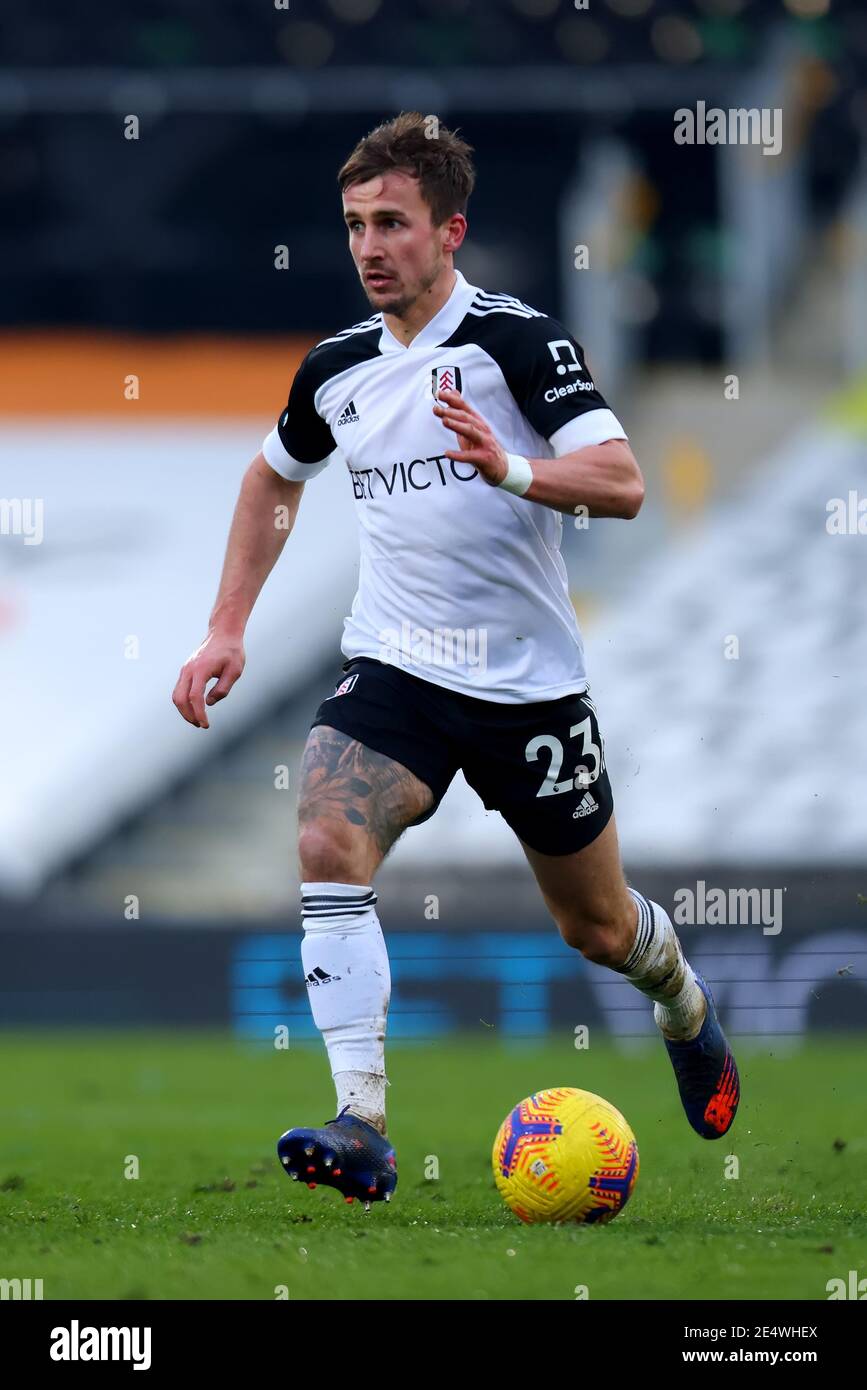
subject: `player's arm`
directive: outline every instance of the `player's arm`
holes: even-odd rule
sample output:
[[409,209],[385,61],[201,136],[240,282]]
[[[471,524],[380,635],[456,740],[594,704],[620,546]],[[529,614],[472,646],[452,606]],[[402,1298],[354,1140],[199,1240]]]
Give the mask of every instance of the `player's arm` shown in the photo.
[[[182,667],[173,694],[173,702],[183,718],[198,728],[209,728],[206,708],[226,697],[242,673],[245,662],[243,639],[246,625],[260,591],[279,556],[296,516],[304,483],[284,481],[259,453],[244,474],[230,529],[219,588],[204,641]],[[205,694],[206,687],[213,678],[218,682]]]
[[440,393],[448,408],[436,410],[445,425],[457,432],[460,450],[448,453],[452,458],[474,464],[486,481],[563,512],[574,513],[576,507],[585,506],[590,516],[632,518],[637,514],[644,496],[643,479],[623,429],[590,376],[581,346],[562,324],[542,314],[525,319],[512,315],[503,317],[501,337],[490,347],[520,412],[537,433],[548,441],[555,457],[521,458],[507,453],[486,422],[458,393]]
[[638,464],[626,439],[610,439],[567,452],[558,457],[526,459],[530,472],[524,474],[522,487],[520,465],[504,450],[483,418],[453,390],[439,393],[446,406],[436,409],[442,422],[458,435],[460,450],[445,450],[447,457],[472,464],[491,486],[501,486],[511,469],[519,482],[514,489],[527,499],[573,515],[577,506],[586,506],[588,516],[632,519],[637,515],[644,498],[644,483]]
[[[287,408],[244,475],[230,530],[218,593],[210,618],[206,638],[181,669],[173,694],[173,703],[187,721],[197,727],[209,728],[206,709],[226,697],[244,670],[245,658],[243,641],[246,625],[255,603],[294,526],[305,482],[323,469],[335,447],[328,425],[316,414],[308,356],[296,375]],[[216,678],[216,684],[205,694],[208,683]]]
[[578,506],[586,507],[588,516],[634,519],[640,510],[645,494],[643,476],[629,444],[625,439],[612,439],[596,445],[590,445],[555,458],[542,458],[529,460],[533,480],[523,496],[530,500],[573,515]]

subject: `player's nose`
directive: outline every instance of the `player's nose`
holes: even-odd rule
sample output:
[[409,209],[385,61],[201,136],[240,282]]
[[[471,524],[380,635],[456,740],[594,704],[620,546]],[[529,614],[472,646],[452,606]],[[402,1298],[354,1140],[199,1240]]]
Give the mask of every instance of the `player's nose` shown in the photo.
[[367,227],[364,232],[358,252],[360,261],[365,269],[371,268],[372,264],[377,262],[382,257],[382,248],[380,244],[380,231],[374,227]]

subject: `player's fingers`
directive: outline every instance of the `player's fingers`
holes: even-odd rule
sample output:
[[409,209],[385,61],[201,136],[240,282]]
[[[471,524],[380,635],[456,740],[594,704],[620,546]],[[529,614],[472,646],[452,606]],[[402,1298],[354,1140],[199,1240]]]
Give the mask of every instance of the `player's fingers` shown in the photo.
[[204,691],[207,680],[217,672],[205,673],[206,668],[194,667],[192,671],[188,701],[193,717],[192,721],[199,727],[207,729],[209,727],[204,699]]
[[174,688],[172,694],[172,700],[176,707],[179,708],[184,698],[188,685],[188,675],[185,665],[180,671]]
[[454,461],[458,461],[470,463],[477,468],[481,467],[485,461],[480,450],[473,448],[463,451],[454,451],[448,450],[444,451],[444,456]]
[[439,416],[441,422],[448,428],[472,438],[482,439],[485,429],[481,422],[474,420],[464,412],[448,410]]
[[449,388],[449,391],[439,391],[438,404],[449,407],[450,410],[465,410],[472,420],[477,420],[479,424],[486,424],[485,418],[479,415],[478,410],[462,397],[460,391],[453,391]]
[[471,452],[477,454],[481,452],[480,446],[476,441],[460,432],[457,432],[457,448],[462,451],[467,452]]
[[479,412],[464,398],[456,391],[447,390],[439,392],[435,400],[436,405],[464,411],[479,418]]
[[208,692],[206,698],[206,704],[210,706],[225,698],[241,674],[241,665],[236,663],[227,663],[222,672],[216,684]]
[[458,390],[451,388],[443,388],[438,394],[438,399],[448,404],[453,405],[468,411],[474,412],[474,408],[466,401]]
[[457,406],[443,403],[437,403],[434,408],[434,411],[441,420],[447,417],[456,418],[460,418],[472,423],[477,428],[483,426],[484,422],[477,416],[472,415],[469,411]]
[[185,666],[181,671],[172,695],[172,701],[178,711],[187,722],[196,723],[189,701],[189,693],[191,677],[189,669]]

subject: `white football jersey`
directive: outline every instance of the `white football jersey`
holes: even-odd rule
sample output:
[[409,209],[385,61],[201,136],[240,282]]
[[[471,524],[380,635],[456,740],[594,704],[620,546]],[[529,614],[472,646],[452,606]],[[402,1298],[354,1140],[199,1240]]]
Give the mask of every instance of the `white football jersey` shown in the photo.
[[446,458],[445,450],[460,451],[456,437],[432,412],[437,390],[452,385],[485,418],[505,451],[531,457],[550,457],[626,435],[589,376],[581,346],[561,324],[511,296],[483,292],[458,273],[450,298],[407,347],[394,338],[380,313],[317,344],[298,367],[285,412],[262,446],[267,463],[285,479],[308,480],[341,455],[348,469],[361,529],[359,585],[345,628],[341,649],[347,658],[365,656],[386,661],[447,689],[503,704],[544,701],[587,689],[584,654],[560,548],[563,516],[552,509],[488,484],[471,465]]

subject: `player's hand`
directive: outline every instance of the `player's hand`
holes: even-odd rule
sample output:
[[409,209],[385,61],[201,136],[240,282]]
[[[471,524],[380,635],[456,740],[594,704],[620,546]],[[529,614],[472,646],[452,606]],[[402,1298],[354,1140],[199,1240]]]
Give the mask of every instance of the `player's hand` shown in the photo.
[[[245,658],[243,643],[240,637],[228,637],[213,630],[182,667],[172,697],[174,704],[185,720],[197,727],[205,729],[209,727],[206,706],[212,706],[226,697],[244,670]],[[209,681],[216,678],[217,682],[206,695],[205,689]]]
[[439,392],[433,411],[446,427],[455,432],[458,438],[459,449],[443,451],[448,458],[473,464],[486,482],[493,486],[499,485],[508,473],[508,462],[505,451],[495,437],[489,425],[477,411],[466,402],[458,390],[444,389]]

